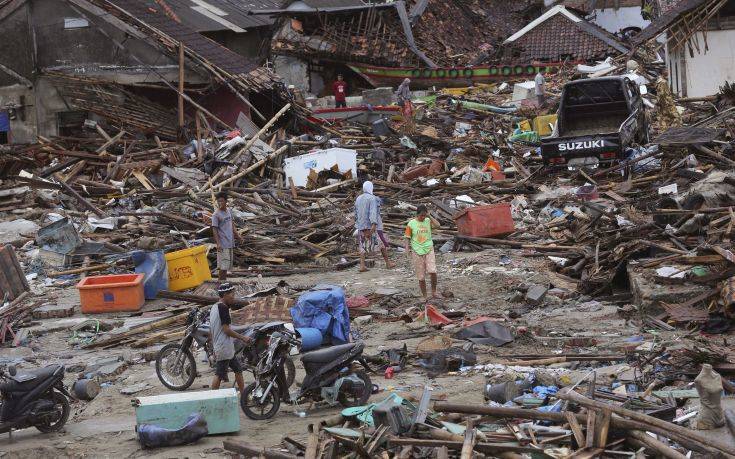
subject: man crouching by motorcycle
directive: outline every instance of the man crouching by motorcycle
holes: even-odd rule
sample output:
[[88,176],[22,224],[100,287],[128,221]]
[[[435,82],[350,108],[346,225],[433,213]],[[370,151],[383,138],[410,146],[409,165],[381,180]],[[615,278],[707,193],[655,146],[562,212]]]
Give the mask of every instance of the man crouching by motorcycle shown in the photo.
[[234,372],[238,390],[241,394],[244,390],[244,380],[241,365],[235,357],[235,349],[234,340],[239,339],[247,345],[252,339],[237,333],[231,329],[231,322],[230,309],[235,303],[235,287],[230,283],[222,283],[218,288],[219,301],[210,308],[210,333],[216,361],[215,374],[211,387],[214,391],[219,389],[222,380],[227,380],[228,367]]

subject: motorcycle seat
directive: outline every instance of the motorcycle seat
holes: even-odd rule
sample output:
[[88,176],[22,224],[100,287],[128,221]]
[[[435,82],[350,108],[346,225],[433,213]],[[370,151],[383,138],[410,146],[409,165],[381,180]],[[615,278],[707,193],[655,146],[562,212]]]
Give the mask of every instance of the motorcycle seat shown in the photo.
[[0,391],[7,392],[28,392],[44,382],[54,375],[61,367],[60,365],[52,365],[45,367],[31,370],[27,370],[13,377],[8,375],[6,382],[0,384]]
[[[250,325],[231,325],[231,329],[236,332],[238,333],[242,333],[253,327]],[[209,333],[210,331],[210,327],[208,323],[202,325],[198,327],[198,331],[199,330],[205,333]]]
[[357,346],[365,346],[361,343],[347,343],[349,344],[338,345],[305,353],[301,359],[303,363],[328,363],[349,352]]

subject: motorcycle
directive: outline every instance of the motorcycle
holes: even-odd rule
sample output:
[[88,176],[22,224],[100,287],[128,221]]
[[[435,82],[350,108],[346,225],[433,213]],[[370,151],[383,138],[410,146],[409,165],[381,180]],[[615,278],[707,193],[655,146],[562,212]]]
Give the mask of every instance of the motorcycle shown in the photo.
[[[172,390],[183,391],[190,387],[197,375],[197,368],[194,356],[199,349],[204,349],[210,367],[214,367],[216,363],[210,337],[209,318],[208,309],[201,310],[194,307],[187,317],[187,326],[183,340],[179,343],[172,343],[165,346],[159,351],[156,360],[156,372],[159,379],[164,386]],[[252,371],[259,354],[267,347],[267,342],[270,332],[283,326],[284,322],[271,322],[241,326],[233,325],[232,329],[238,333],[249,337],[253,340],[251,345],[247,346],[240,340],[235,340],[235,356],[245,371]],[[290,388],[295,379],[295,366],[291,358],[285,363],[286,373],[286,382]]]
[[[278,411],[282,397],[289,403],[299,403],[305,401],[325,401],[332,405],[340,404],[345,407],[365,405],[374,388],[366,371],[371,371],[362,355],[364,348],[364,342],[352,343],[334,346],[305,353],[301,358],[306,374],[299,390],[294,397],[289,397],[285,377],[284,366],[292,346],[300,346],[300,341],[296,333],[285,329],[281,329],[271,334],[267,351],[262,354],[254,370],[255,381],[246,387],[240,399],[241,408],[248,418],[256,420],[271,419]],[[356,367],[358,362],[363,368]]]
[[7,374],[4,368],[0,368],[0,393],[2,400],[0,407],[0,433],[7,433],[14,429],[33,427],[44,433],[59,431],[67,422],[70,412],[69,400],[71,396],[64,387],[63,382],[66,367],[59,365],[51,365],[46,367],[27,371],[18,375],[15,366],[10,366]]

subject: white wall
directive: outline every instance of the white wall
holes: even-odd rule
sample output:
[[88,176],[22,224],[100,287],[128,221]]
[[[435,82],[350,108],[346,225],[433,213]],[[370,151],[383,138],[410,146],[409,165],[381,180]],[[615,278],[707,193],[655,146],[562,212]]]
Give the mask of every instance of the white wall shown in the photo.
[[691,57],[687,50],[686,55],[687,97],[699,97],[716,94],[725,81],[735,82],[735,30],[723,30],[721,31],[707,31],[708,52],[704,53],[704,39],[702,33],[696,33],[701,53],[694,50],[694,57]]
[[612,33],[616,33],[623,29],[630,27],[637,27],[642,29],[649,25],[650,21],[644,20],[641,16],[641,7],[622,7],[617,9],[609,8],[595,10],[592,22],[606,30]]

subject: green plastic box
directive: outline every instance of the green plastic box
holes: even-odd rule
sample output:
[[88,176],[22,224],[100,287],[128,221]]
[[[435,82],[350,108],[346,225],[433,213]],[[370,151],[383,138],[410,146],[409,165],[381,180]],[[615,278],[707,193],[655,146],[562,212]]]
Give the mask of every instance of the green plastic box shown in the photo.
[[184,425],[189,415],[197,412],[203,415],[207,422],[209,434],[216,434],[238,432],[240,428],[239,402],[236,389],[235,388],[192,392],[174,393],[162,395],[134,398],[132,402],[136,412],[136,425],[151,424],[164,428],[179,429]]

